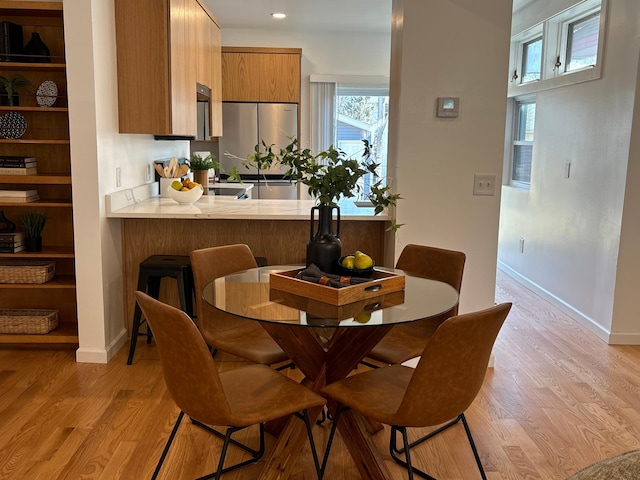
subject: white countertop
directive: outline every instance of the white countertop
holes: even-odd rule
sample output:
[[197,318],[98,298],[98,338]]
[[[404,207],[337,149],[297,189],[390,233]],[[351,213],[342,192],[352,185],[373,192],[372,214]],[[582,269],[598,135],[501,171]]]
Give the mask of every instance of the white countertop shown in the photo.
[[[179,219],[240,219],[271,220],[309,220],[310,212],[316,202],[309,200],[286,200],[248,199],[240,200],[227,196],[206,195],[201,197],[198,201],[190,205],[179,204],[172,199],[152,195],[157,194],[157,187],[153,191],[150,186],[143,186],[125,190],[107,195],[107,218],[156,218]],[[352,200],[342,200],[340,210],[341,218],[345,220],[364,220],[387,221],[392,220],[386,211],[374,217],[373,208],[355,206]]]

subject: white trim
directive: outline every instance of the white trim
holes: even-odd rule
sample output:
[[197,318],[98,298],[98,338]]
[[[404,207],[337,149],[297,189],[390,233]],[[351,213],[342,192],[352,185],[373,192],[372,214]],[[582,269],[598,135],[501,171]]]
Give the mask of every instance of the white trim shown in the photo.
[[537,284],[502,262],[498,261],[498,268],[557,308],[581,325],[593,333],[599,338],[607,343],[611,343],[612,336],[611,332],[607,330],[592,319],[549,291]]
[[76,353],[76,362],[83,363],[99,363],[104,364],[108,363],[123,346],[128,343],[127,330],[123,328],[110,344],[104,349],[77,348]]

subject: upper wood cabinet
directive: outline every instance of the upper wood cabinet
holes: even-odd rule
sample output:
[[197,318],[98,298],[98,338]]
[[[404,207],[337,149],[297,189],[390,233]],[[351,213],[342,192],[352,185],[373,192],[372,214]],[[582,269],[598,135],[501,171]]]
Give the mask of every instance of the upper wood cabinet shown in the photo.
[[197,121],[196,85],[198,81],[214,90],[220,82],[221,71],[213,68],[220,63],[211,57],[216,53],[213,45],[219,29],[212,16],[197,0],[115,0],[115,4],[119,105],[119,125],[121,133],[195,136]]
[[301,49],[290,48],[222,47],[222,93],[224,101],[246,101],[269,102],[300,103],[301,59]]

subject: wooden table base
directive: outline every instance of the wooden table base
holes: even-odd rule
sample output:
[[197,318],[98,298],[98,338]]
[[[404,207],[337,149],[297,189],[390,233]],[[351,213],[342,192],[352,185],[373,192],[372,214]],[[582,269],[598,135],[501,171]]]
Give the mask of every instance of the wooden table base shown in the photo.
[[[310,327],[267,323],[262,323],[263,327],[290,356],[298,368],[306,377],[304,381],[313,390],[318,392],[327,384],[345,378],[392,327],[387,325],[379,325],[367,327],[349,327],[336,329],[328,344],[324,346],[319,343],[318,338]],[[390,479],[391,475],[369,435],[366,419],[349,410],[342,413],[338,427],[341,435],[363,479],[372,480]],[[307,440],[304,424],[295,418],[291,418],[281,432],[260,476],[261,480],[282,480],[288,478],[297,457]],[[320,411],[310,412],[311,418],[316,418]]]

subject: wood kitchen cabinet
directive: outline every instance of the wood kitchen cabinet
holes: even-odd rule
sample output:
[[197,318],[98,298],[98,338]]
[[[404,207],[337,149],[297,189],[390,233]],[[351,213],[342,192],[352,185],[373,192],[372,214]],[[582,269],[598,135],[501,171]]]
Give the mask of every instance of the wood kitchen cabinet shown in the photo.
[[[198,80],[214,91],[220,88],[221,69],[215,55],[214,43],[219,36],[219,27],[210,13],[198,0],[115,0],[115,8],[118,78],[119,129],[121,133],[129,133],[182,136],[195,136],[197,123],[196,84]],[[212,117],[222,116],[216,112]]]
[[224,101],[278,102],[283,103],[300,103],[301,61],[301,49],[291,48],[226,47],[222,47],[222,93]]
[[[0,190],[37,190],[40,199],[34,202],[17,204],[0,200],[0,211],[20,228],[20,216],[26,212],[36,211],[46,214],[47,218],[42,235],[43,249],[39,252],[0,253],[0,260],[13,259],[55,261],[55,274],[53,279],[43,284],[0,284],[0,309],[35,309],[58,310],[59,327],[49,333],[42,335],[14,334],[0,334],[0,344],[76,346],[78,342],[73,221],[72,186],[63,18],[63,2],[0,1],[0,19],[23,26],[23,44],[29,40],[33,31],[38,32],[50,51],[50,63],[25,63],[20,60],[0,63],[0,75],[8,77],[21,73],[31,84],[30,89],[20,88],[19,106],[0,106],[0,115],[15,111],[25,118],[27,125],[24,135],[17,139],[0,138],[0,155],[36,157],[38,175],[0,175]],[[58,95],[52,107],[38,106],[35,93],[40,84],[46,80],[52,80],[58,87]]]

